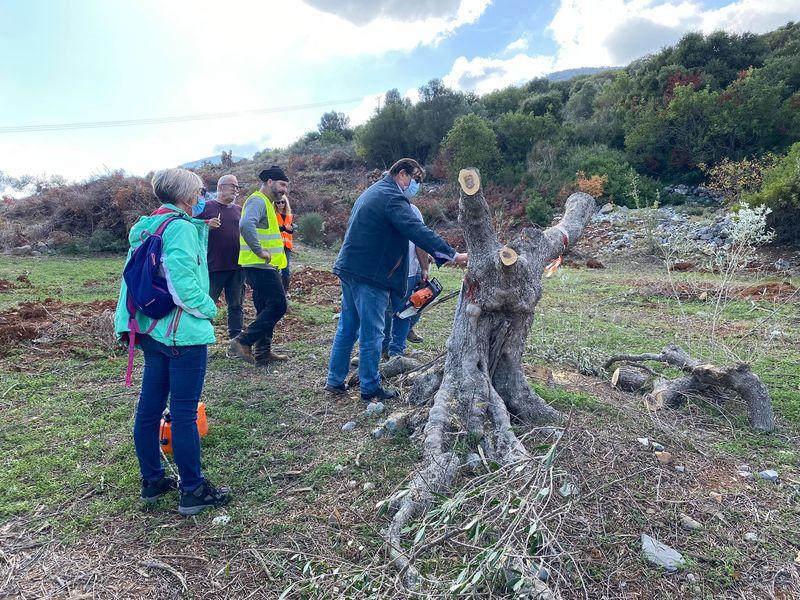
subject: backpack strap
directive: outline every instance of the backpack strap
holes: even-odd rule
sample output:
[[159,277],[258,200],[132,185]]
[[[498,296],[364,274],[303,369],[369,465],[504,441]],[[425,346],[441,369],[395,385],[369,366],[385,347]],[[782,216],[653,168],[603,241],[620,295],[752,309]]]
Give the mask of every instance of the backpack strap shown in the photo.
[[[131,387],[132,383],[132,376],[134,361],[136,338],[137,334],[143,335],[150,334],[154,329],[160,319],[153,320],[148,329],[144,332],[140,330],[135,316],[137,312],[130,292],[128,292],[126,302],[127,309],[129,314],[128,325],[128,361],[126,370],[125,383],[126,387]],[[176,216],[165,219],[156,230],[153,235],[161,236],[166,228],[171,222],[181,218],[183,218],[176,213],[169,211],[177,215]]]

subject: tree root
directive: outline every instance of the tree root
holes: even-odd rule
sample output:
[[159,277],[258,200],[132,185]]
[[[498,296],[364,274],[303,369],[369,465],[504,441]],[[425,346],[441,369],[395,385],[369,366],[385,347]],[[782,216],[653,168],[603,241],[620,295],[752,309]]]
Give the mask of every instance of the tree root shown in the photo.
[[652,379],[643,374],[637,375],[629,365],[617,368],[612,377],[612,384],[628,391],[644,392],[651,407],[658,409],[665,407],[674,408],[682,406],[691,395],[699,395],[710,397],[724,396],[725,392],[737,394],[747,403],[751,427],[761,432],[772,432],[775,428],[775,419],[768,390],[758,376],[752,372],[748,364],[740,362],[733,365],[719,367],[693,359],[678,346],[669,345],[659,354],[647,353],[636,355],[616,355],[608,359],[604,365],[605,370],[616,362],[629,363],[638,363],[646,361],[661,362],[680,369],[689,375],[670,380],[663,378]]

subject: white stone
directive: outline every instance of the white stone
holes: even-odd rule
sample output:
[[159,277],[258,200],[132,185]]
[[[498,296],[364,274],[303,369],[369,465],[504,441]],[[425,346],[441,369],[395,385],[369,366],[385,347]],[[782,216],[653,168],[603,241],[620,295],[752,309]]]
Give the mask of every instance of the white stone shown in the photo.
[[672,573],[685,565],[685,560],[680,552],[643,533],[641,536],[642,550],[646,559],[653,565],[662,567]]
[[778,480],[779,476],[778,472],[774,470],[770,469],[759,472],[759,478],[772,482],[776,482]]

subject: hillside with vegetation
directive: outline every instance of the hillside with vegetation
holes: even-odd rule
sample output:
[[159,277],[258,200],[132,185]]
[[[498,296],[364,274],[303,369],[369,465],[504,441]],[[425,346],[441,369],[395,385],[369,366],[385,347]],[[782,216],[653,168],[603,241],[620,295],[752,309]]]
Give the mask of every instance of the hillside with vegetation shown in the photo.
[[[458,170],[467,165],[478,167],[487,183],[487,199],[512,229],[531,223],[546,225],[571,191],[582,189],[600,201],[633,208],[684,203],[696,186],[716,192],[713,197],[734,208],[741,202],[764,203],[771,209],[770,226],[777,231],[776,242],[797,243],[800,238],[800,61],[800,23],[791,23],[768,34],[688,34],[676,45],[617,69],[557,80],[541,78],[481,96],[449,89],[438,79],[419,88],[419,100],[413,104],[396,90],[388,91],[379,108],[367,122],[352,129],[344,113],[325,112],[317,127],[286,148],[262,151],[247,161],[222,160],[196,168],[212,190],[219,175],[233,171],[252,190],[259,167],[272,161],[284,165],[292,180],[292,196],[299,213],[319,213],[311,225],[325,223],[327,242],[341,236],[350,206],[362,189],[399,156],[414,156],[428,166],[429,179],[419,203],[431,223],[448,226],[456,216],[449,184]],[[152,208],[145,179],[114,173],[66,187],[61,179],[4,180],[38,192],[18,202],[7,199],[0,215],[3,223],[0,246],[11,247],[42,242],[51,247],[110,249],[124,244],[125,230],[136,216]]]

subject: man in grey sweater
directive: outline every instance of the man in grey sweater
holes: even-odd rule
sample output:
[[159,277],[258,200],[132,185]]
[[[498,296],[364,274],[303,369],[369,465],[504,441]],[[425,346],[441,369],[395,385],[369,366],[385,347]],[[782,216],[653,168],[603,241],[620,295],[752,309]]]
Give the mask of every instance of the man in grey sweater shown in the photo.
[[286,257],[273,205],[273,201],[288,192],[288,180],[281,167],[273,166],[258,175],[263,184],[245,202],[239,224],[241,236],[240,242],[239,263],[244,269],[246,281],[253,291],[253,300],[257,315],[255,320],[236,338],[230,341],[231,354],[262,367],[274,361],[287,360],[286,355],[274,353],[272,349],[272,339],[275,326],[286,313],[287,301],[278,269],[286,267]]

